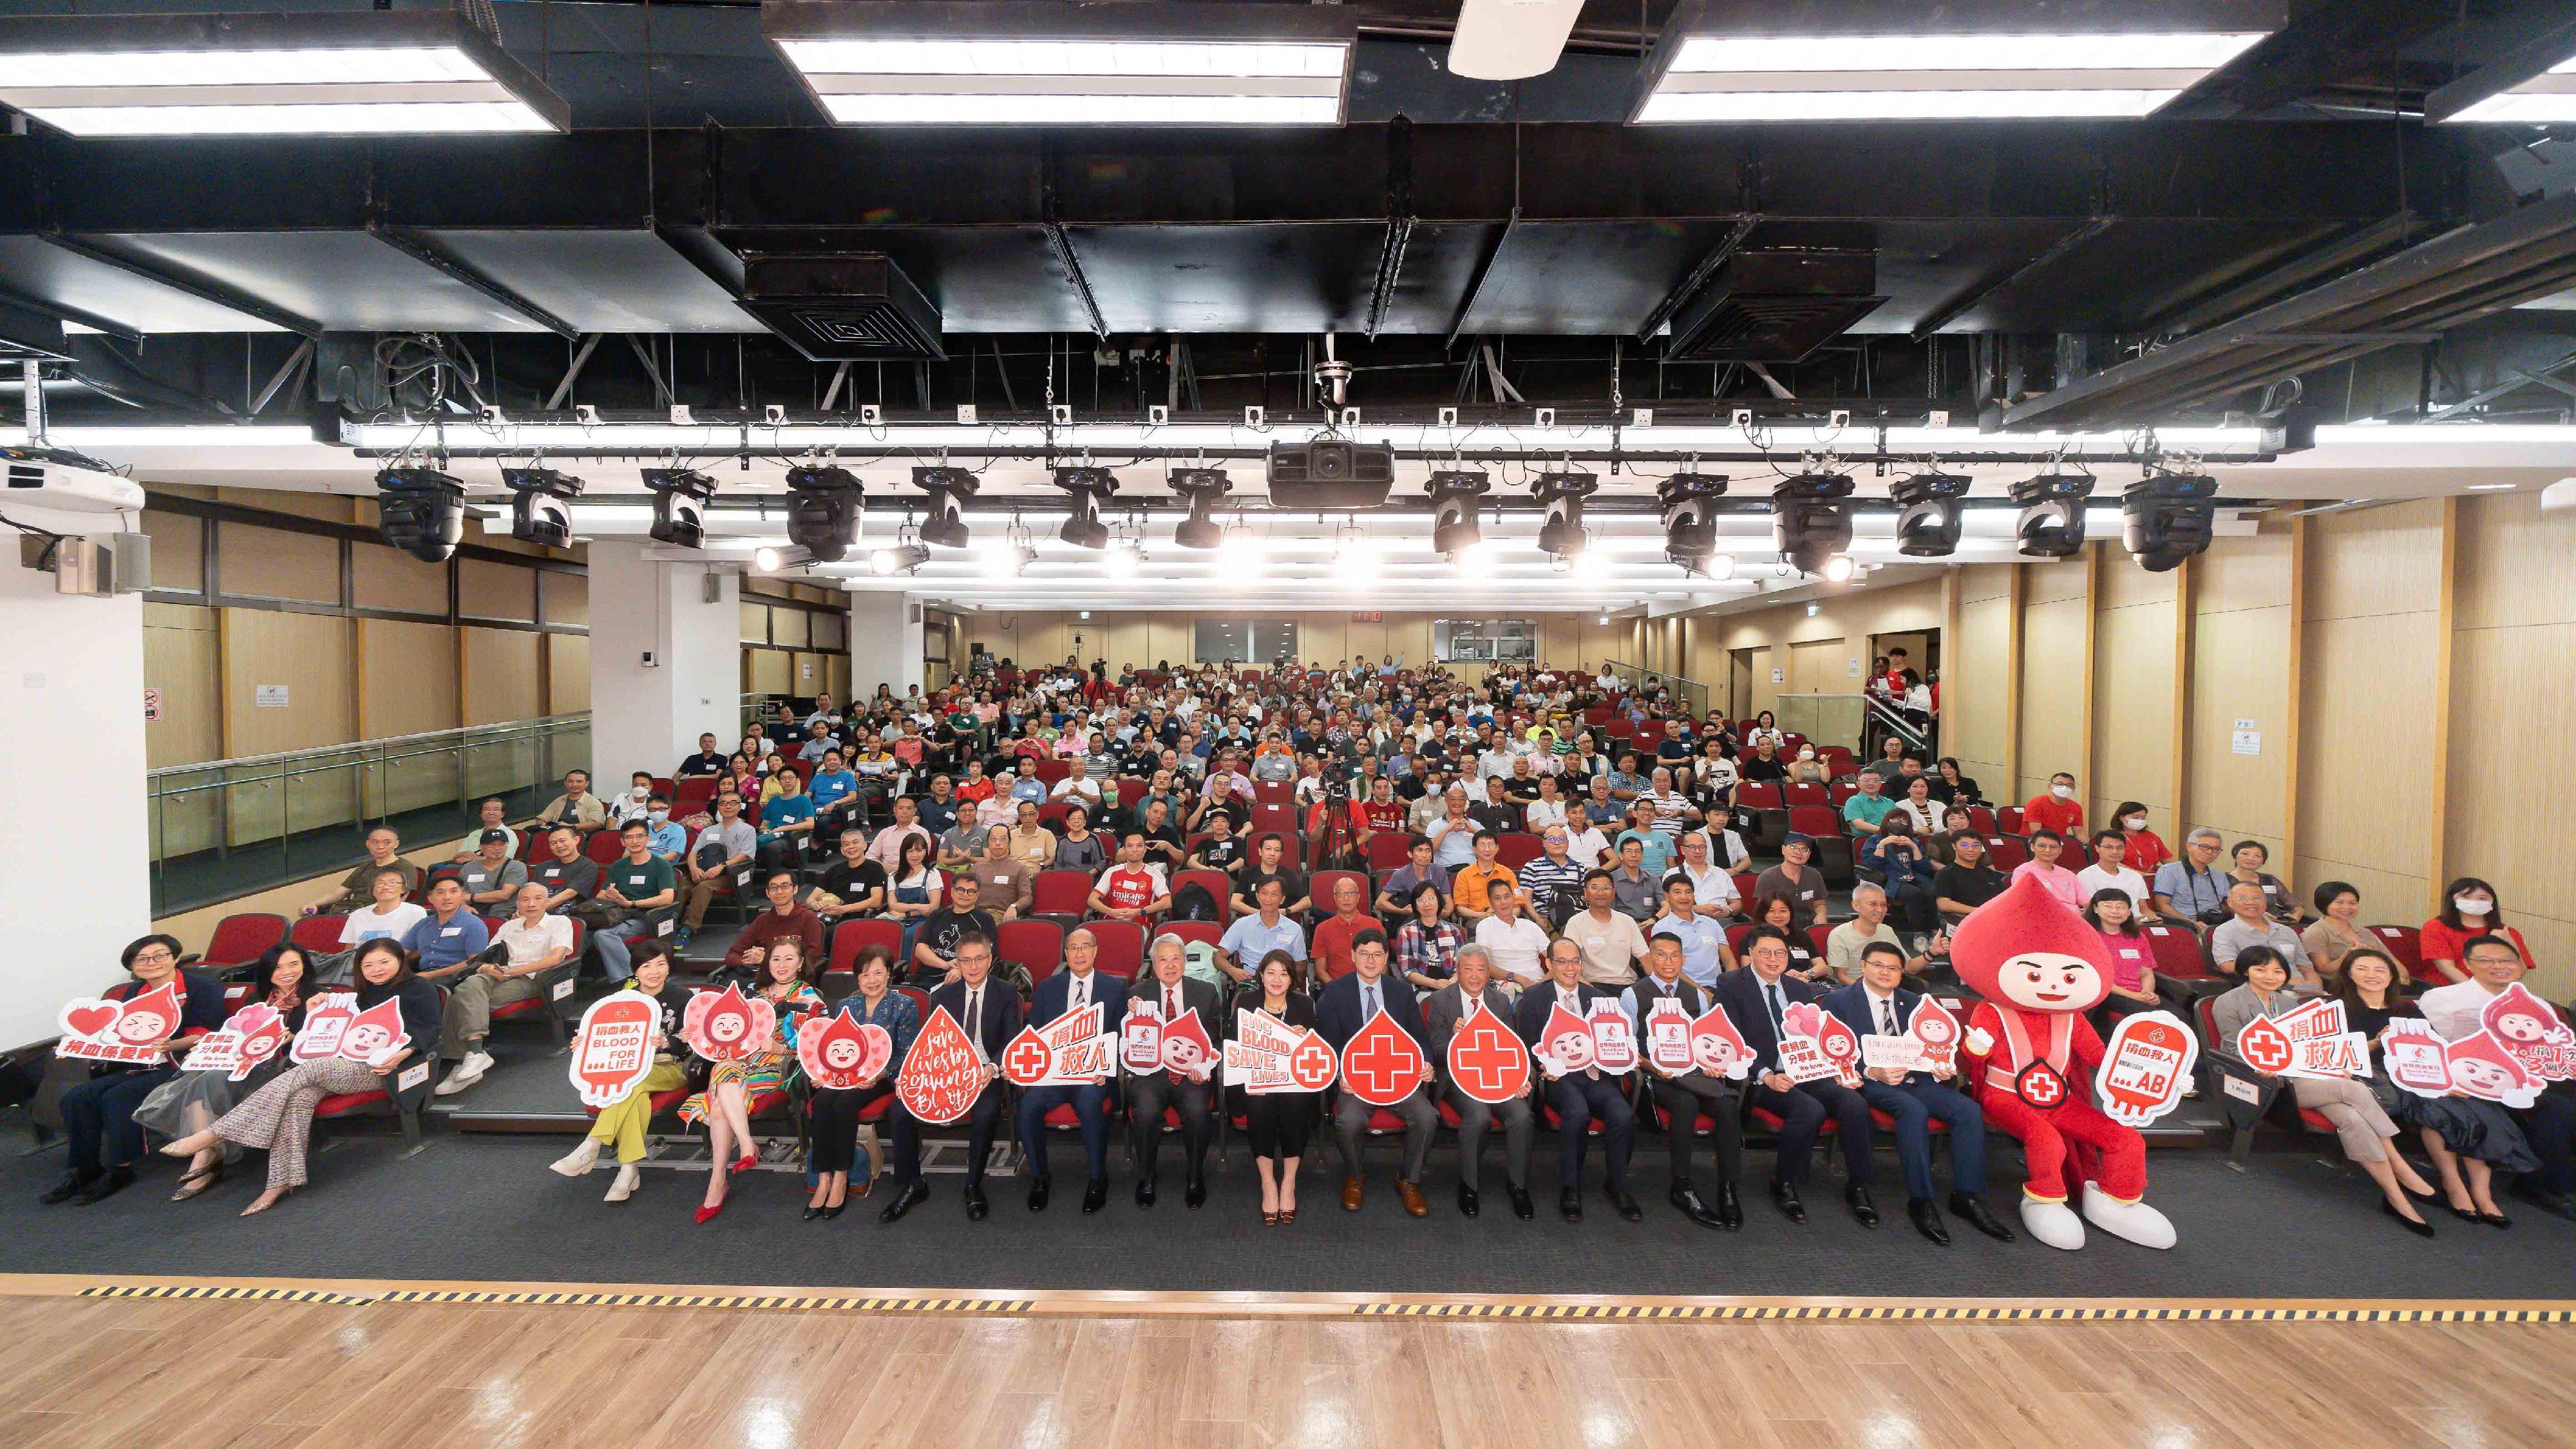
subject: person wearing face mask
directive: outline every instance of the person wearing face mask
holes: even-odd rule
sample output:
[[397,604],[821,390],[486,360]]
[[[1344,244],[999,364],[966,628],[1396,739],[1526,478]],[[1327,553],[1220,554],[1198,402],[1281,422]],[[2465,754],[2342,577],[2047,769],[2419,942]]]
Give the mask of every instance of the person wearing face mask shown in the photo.
[[2478,935],[2493,935],[2509,939],[2527,966],[2534,960],[2520,933],[2505,923],[2494,887],[2485,880],[2466,876],[2453,880],[2443,893],[2445,904],[2439,915],[2425,922],[2419,931],[2420,981],[2433,985],[2470,981],[2471,973],[2465,969],[2464,942]]
[[2051,776],[2047,792],[2030,800],[2023,809],[2024,831],[2049,829],[2063,836],[2080,836],[2084,827],[2084,810],[2077,797],[2076,778],[2070,773],[2061,771]]
[[1795,757],[1786,765],[1783,778],[1789,783],[1823,785],[1830,782],[1830,766],[1819,758],[1812,744],[1803,743],[1798,746]]
[[2125,800],[2114,810],[2114,821],[2122,837],[2122,862],[2129,869],[2150,880],[2164,863],[2174,858],[2173,853],[2163,840],[2148,828],[2148,810],[2143,803]]

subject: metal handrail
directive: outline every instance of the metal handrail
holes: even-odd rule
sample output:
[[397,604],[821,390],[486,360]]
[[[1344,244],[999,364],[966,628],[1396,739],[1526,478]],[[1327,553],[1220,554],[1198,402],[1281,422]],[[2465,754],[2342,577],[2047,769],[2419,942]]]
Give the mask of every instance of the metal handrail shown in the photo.
[[[384,762],[434,755],[459,746],[495,742],[523,736],[534,737],[550,730],[590,722],[590,713],[582,712],[493,725],[456,728],[349,742],[344,744],[148,769],[146,780],[290,761],[304,762],[322,769],[342,768],[369,758]],[[242,782],[222,782],[177,786],[157,793],[169,795]],[[383,748],[393,744],[447,742],[397,753]],[[334,757],[360,755],[356,761]]]
[[1623,676],[1632,677],[1639,683],[1660,682],[1681,696],[1690,707],[1690,712],[1694,717],[1705,718],[1713,695],[1712,687],[1707,683],[1668,672],[1649,669],[1643,666],[1613,659],[1604,659],[1600,670],[1615,672]]

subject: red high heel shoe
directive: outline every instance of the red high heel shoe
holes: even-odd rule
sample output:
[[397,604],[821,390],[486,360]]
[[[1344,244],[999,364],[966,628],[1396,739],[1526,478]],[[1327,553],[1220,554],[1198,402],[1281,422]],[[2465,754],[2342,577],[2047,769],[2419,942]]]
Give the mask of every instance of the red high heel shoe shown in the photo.
[[730,1165],[729,1174],[737,1174],[748,1170],[757,1165],[759,1160],[757,1152],[745,1154]]
[[695,1220],[698,1224],[703,1225],[711,1221],[723,1210],[724,1204],[720,1202],[712,1206],[701,1206],[695,1210]]

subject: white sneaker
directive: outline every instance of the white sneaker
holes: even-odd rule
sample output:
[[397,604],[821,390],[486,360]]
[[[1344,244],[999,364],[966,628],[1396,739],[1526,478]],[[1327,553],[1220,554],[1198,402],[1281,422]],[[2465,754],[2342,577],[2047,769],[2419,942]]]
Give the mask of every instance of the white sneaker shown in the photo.
[[435,1095],[446,1096],[460,1092],[476,1084],[492,1063],[491,1058],[477,1050],[471,1053],[438,1082],[434,1090]]
[[2083,1217],[2097,1227],[2138,1245],[2160,1250],[2173,1248],[2179,1236],[2170,1221],[2158,1210],[2142,1202],[2122,1202],[2096,1189],[2084,1194]]
[[586,1137],[574,1149],[550,1165],[552,1171],[568,1177],[579,1178],[591,1171],[599,1155],[602,1145],[599,1139]]
[[2068,1251],[2082,1249],[2086,1236],[2082,1219],[2063,1202],[2050,1202],[2025,1196],[2020,1209],[2020,1215],[2027,1231],[2044,1245]]
[[625,1202],[640,1184],[640,1170],[634,1163],[620,1164],[611,1186],[605,1195],[604,1202]]

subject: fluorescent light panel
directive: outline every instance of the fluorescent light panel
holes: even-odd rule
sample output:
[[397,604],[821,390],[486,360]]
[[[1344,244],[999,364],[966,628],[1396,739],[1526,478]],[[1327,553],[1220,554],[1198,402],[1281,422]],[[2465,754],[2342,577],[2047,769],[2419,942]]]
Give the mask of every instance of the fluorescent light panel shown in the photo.
[[2454,122],[2507,123],[2547,123],[2576,122],[2576,56],[2571,56],[2542,74],[2467,107],[2443,119]]
[[2262,31],[2051,34],[1985,34],[1757,36],[1702,34],[1683,38],[1636,115],[1641,123],[1691,122],[2076,117],[2135,117],[2153,112],[2263,38]]

